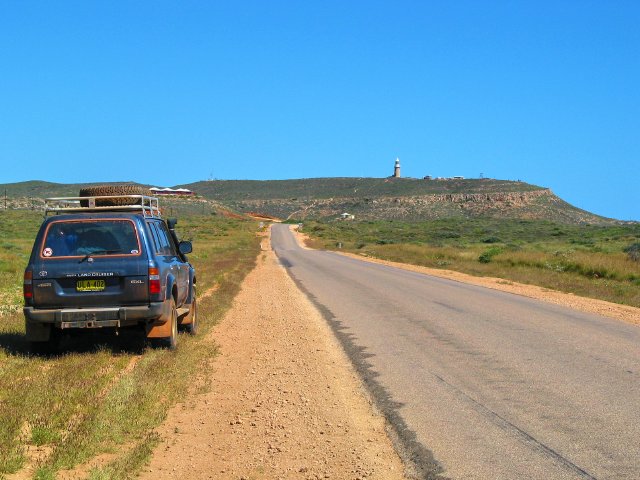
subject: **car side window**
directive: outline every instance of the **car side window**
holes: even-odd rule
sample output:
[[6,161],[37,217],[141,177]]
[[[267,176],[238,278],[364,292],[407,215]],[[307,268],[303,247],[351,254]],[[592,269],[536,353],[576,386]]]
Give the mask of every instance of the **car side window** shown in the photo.
[[168,242],[159,225],[156,221],[152,225],[152,229],[155,239],[157,242],[157,254],[166,256],[171,255],[169,247]]
[[158,229],[158,233],[161,245],[165,255],[177,256],[177,253],[175,247],[171,239],[170,234],[166,225],[162,222],[157,224]]
[[157,231],[155,227],[155,223],[153,222],[147,222],[149,233],[150,231],[151,240],[156,254],[161,254],[161,246],[158,237]]

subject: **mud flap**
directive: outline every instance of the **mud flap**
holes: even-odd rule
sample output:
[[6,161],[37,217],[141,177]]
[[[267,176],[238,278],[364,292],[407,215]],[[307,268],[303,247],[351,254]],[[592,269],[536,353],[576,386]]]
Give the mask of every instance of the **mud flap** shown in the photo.
[[46,342],[50,341],[52,325],[50,324],[34,322],[29,322],[25,322],[26,336],[27,341],[32,342]]
[[159,324],[160,320],[156,320],[155,322],[151,323],[149,328],[146,334],[147,338],[165,338],[171,335],[171,321],[165,321]]
[[191,324],[192,322],[192,318],[191,305],[186,305],[185,307],[178,309],[178,314],[179,324],[182,325]]
[[171,334],[171,319],[170,317],[171,313],[171,309],[168,301],[164,303],[163,308],[163,312],[161,317],[147,324],[146,338],[168,338]]

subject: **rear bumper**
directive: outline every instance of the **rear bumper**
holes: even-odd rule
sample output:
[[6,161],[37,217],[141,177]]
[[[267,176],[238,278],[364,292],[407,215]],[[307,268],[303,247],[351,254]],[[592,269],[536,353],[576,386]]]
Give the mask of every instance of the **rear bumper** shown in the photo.
[[145,322],[168,319],[168,302],[155,302],[147,305],[119,307],[99,308],[48,309],[37,309],[33,307],[24,307],[23,311],[27,325],[48,325],[63,329],[70,328],[92,328],[133,326]]

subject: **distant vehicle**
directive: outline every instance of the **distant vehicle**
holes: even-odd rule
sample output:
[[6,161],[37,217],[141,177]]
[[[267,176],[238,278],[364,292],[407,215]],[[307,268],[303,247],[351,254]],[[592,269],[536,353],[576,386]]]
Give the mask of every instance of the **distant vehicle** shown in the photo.
[[63,333],[73,334],[89,329],[123,332],[142,331],[154,345],[176,349],[179,324],[192,334],[197,332],[196,273],[185,255],[192,251],[192,243],[178,240],[174,229],[177,219],[162,220],[157,198],[131,192],[140,190],[136,185],[82,188],[79,197],[53,198],[46,200],[46,215],[38,233],[24,275],[24,310],[27,338],[33,351],[45,353],[57,350]]

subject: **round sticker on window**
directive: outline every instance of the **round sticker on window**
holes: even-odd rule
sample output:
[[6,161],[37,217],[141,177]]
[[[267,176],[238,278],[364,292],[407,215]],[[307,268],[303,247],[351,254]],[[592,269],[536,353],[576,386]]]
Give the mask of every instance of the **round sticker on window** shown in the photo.
[[43,250],[43,256],[47,257],[51,257],[53,254],[53,250],[50,248],[48,247]]
[[133,254],[137,254],[140,252],[136,249],[134,249],[129,253]]

